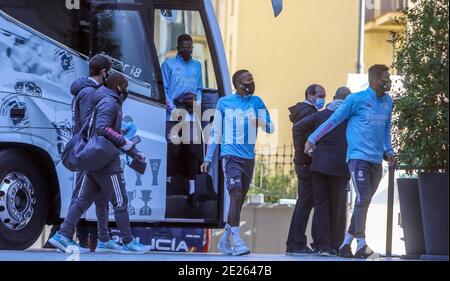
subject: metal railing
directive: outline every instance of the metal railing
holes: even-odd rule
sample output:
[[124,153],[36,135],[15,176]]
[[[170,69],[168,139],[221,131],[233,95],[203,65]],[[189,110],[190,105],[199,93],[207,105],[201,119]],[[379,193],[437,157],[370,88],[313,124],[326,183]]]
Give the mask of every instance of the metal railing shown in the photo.
[[399,11],[401,11],[407,9],[408,5],[408,0],[366,0],[365,19],[366,23],[375,19],[381,16],[390,12]]
[[261,193],[265,195],[265,201],[276,203],[280,198],[296,199],[297,195],[297,178],[295,172],[295,167],[293,163],[294,149],[292,144],[286,145],[277,147],[273,149],[261,149],[256,151],[255,160],[255,166],[251,186],[251,193]]

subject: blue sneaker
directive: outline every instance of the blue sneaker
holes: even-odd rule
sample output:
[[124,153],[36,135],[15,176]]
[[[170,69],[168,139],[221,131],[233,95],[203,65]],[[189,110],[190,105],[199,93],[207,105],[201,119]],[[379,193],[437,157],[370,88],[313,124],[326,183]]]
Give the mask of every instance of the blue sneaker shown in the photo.
[[81,254],[90,252],[90,250],[85,248],[80,247],[76,242],[71,239],[65,237],[58,232],[48,240],[49,243],[57,249],[65,253],[79,253]]
[[238,240],[233,242],[232,255],[237,256],[247,255],[251,253],[250,249],[248,248],[243,240]]
[[151,246],[147,245],[144,245],[140,243],[135,239],[134,239],[129,243],[124,245],[123,248],[122,253],[129,254],[133,254],[133,253],[137,254],[141,254],[147,252],[151,250]]
[[228,255],[232,255],[232,250],[231,241],[230,243],[229,239],[222,238],[219,242],[217,246],[217,249],[223,254]]
[[123,247],[117,243],[113,240],[109,240],[108,242],[103,242],[99,240],[98,239],[97,245],[95,251],[96,253],[115,252],[120,253],[123,251]]

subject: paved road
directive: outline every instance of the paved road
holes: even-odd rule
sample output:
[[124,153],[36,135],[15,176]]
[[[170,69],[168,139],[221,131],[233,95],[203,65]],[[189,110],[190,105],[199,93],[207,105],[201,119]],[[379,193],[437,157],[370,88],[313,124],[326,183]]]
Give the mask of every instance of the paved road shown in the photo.
[[[55,250],[41,249],[35,250],[17,251],[0,251],[0,261],[64,261],[69,260],[92,261],[349,261],[349,259],[344,259],[336,257],[332,258],[316,256],[289,256],[277,254],[253,254],[246,256],[237,257],[233,256],[226,256],[214,253],[172,253],[154,252],[138,255],[112,254],[102,253],[101,254],[93,253],[83,254],[79,256],[60,253]],[[374,261],[401,261],[397,258],[379,258]],[[355,258],[354,261],[362,261]]]

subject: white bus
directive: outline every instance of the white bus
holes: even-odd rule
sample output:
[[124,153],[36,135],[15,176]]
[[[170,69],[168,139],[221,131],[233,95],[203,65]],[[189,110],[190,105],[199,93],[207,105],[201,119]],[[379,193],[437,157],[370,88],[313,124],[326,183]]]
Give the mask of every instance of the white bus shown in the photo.
[[[74,175],[61,164],[61,155],[65,145],[71,136],[72,124],[70,84],[80,76],[88,76],[88,59],[99,52],[114,58],[114,69],[126,75],[129,80],[130,97],[124,105],[124,126],[134,128],[142,140],[138,148],[147,156],[148,166],[146,173],[141,176],[127,166],[125,156],[121,156],[127,185],[130,218],[133,225],[147,226],[177,226],[209,228],[224,227],[224,202],[226,197],[220,166],[217,159],[210,170],[217,199],[203,202],[196,208],[187,203],[187,196],[182,189],[167,181],[167,162],[166,113],[165,96],[160,66],[165,59],[176,54],[177,37],[184,33],[191,34],[194,42],[194,57],[202,63],[203,69],[204,99],[231,94],[231,86],[222,39],[211,0],[88,0],[73,1],[55,0],[0,0],[0,249],[24,249],[30,247],[38,238],[46,224],[53,224],[66,216],[74,186]],[[86,221],[96,221],[95,211],[92,207],[86,214]],[[214,102],[209,102],[209,107],[214,109]]]

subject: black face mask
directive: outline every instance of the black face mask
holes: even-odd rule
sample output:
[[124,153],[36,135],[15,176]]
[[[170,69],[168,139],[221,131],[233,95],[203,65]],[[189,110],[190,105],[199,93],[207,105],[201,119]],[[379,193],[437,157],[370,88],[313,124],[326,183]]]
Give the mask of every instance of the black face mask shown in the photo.
[[392,84],[391,80],[389,79],[385,80],[382,80],[382,83],[381,88],[387,92],[390,91]]
[[186,50],[181,50],[179,53],[180,56],[186,61],[190,60],[192,56],[192,51]]
[[244,90],[246,93],[246,95],[253,95],[255,90],[255,83],[253,82],[249,82],[251,83],[241,83],[240,88]]
[[102,74],[103,84],[105,86],[107,86],[107,80],[109,76],[109,71],[106,71],[106,75],[104,77]]
[[129,96],[129,92],[126,90],[120,90],[118,89],[120,97],[122,101],[122,103],[125,102],[125,101],[128,97]]

